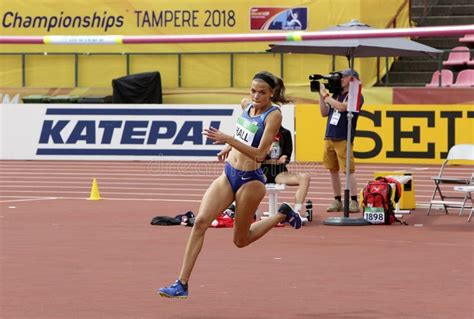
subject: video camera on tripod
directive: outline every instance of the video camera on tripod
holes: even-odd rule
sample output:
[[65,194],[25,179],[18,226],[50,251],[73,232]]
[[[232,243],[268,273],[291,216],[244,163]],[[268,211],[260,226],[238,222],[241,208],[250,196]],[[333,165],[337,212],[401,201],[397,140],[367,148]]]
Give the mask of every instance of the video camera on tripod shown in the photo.
[[313,74],[309,76],[311,92],[320,92],[320,86],[321,82],[318,80],[324,80],[324,84],[327,90],[332,93],[338,95],[342,90],[341,82],[342,76],[342,72],[332,72],[327,75]]

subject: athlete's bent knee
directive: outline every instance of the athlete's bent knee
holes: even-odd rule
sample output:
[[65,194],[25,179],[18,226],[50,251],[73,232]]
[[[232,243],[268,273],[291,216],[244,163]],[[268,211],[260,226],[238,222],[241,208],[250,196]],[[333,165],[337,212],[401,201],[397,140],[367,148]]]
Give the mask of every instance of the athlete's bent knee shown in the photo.
[[249,244],[248,240],[243,238],[234,238],[234,243],[236,247],[241,248],[248,246]]

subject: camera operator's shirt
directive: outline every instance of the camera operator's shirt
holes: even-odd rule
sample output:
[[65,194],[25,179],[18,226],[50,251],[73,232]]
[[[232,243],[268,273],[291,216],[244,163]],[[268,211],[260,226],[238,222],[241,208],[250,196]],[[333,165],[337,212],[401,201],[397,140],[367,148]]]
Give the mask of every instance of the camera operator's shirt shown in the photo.
[[[327,124],[326,128],[325,139],[338,140],[347,140],[347,111],[343,112],[340,112],[335,109],[331,107],[329,110]],[[351,141],[354,140],[357,121],[359,113],[353,113],[352,123],[351,128]],[[343,103],[346,98],[348,93],[336,95],[331,96],[338,101]],[[365,101],[362,95],[361,97],[360,109]]]

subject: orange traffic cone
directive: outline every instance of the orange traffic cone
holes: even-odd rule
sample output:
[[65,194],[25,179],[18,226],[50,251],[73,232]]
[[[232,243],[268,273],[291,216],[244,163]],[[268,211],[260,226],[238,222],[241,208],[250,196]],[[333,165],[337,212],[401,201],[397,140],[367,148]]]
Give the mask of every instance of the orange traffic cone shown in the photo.
[[96,178],[94,178],[92,184],[89,200],[100,200],[101,198],[99,191],[99,190]]

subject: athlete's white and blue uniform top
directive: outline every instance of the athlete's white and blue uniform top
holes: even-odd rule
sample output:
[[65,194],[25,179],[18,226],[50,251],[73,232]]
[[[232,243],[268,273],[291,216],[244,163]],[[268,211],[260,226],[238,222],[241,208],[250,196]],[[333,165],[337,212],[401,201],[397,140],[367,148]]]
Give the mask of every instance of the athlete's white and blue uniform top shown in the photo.
[[[253,106],[251,103],[242,113],[238,119],[234,138],[247,145],[254,147],[258,147],[262,138],[265,127],[265,120],[269,113],[279,109],[275,104],[263,113],[257,116],[251,116],[250,111]],[[255,180],[265,183],[265,177],[260,167],[259,169],[252,171],[243,171],[235,169],[227,162],[224,169],[225,173],[234,193],[236,193],[241,186],[246,183]]]

